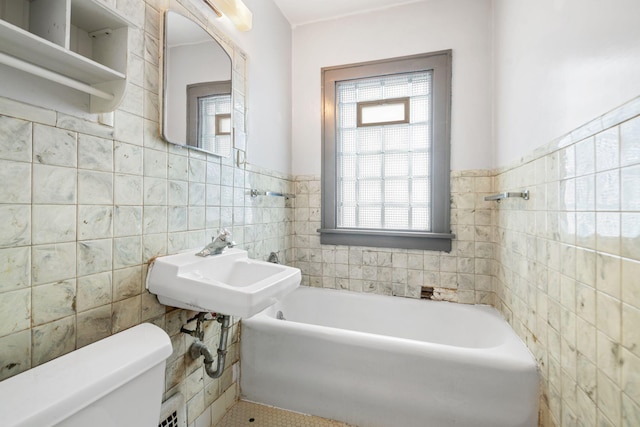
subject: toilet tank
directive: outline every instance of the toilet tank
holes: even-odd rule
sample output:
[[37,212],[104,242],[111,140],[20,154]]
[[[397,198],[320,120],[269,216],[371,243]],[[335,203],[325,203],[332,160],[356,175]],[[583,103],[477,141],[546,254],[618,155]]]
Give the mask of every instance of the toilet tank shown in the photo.
[[8,379],[0,382],[0,427],[45,427],[49,426],[80,427],[158,427],[164,383],[165,362],[172,352],[171,342],[167,334],[160,328],[151,324],[141,324],[60,357]]

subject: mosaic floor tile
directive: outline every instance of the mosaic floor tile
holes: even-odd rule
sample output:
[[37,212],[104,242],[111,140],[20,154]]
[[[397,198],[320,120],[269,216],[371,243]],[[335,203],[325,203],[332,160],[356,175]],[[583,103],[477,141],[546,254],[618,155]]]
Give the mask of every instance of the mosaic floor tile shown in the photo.
[[246,426],[255,427],[350,427],[350,425],[341,422],[329,420],[323,418],[301,414],[254,403],[243,401],[238,401],[227,413],[215,427],[242,427]]

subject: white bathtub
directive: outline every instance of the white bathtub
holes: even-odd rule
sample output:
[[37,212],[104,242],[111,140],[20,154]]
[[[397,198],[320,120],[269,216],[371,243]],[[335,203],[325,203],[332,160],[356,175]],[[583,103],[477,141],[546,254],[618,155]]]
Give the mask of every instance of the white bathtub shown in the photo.
[[[241,393],[244,399],[341,421],[361,427],[536,427],[538,411],[538,375],[536,362],[526,347],[495,309],[487,306],[475,306],[302,287],[281,302],[242,322],[241,357]],[[280,310],[286,320],[276,319]]]

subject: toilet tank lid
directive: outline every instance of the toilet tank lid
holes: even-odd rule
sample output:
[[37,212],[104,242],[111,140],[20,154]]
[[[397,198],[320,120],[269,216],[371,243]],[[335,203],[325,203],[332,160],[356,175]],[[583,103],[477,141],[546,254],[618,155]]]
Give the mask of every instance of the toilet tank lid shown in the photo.
[[160,328],[146,322],[59,357],[8,379],[0,382],[0,399],[3,409],[0,415],[0,424],[5,427],[14,426],[36,426],[53,425],[73,414],[167,359],[172,353],[171,342],[168,335]]

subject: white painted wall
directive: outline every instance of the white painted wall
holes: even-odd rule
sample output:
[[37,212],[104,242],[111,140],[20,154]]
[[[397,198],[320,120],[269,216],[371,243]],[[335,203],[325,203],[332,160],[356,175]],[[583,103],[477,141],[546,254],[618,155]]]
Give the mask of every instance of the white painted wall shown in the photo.
[[495,100],[495,166],[502,166],[618,106],[640,94],[640,0],[494,0]]
[[491,168],[491,17],[490,0],[427,0],[385,10],[295,27],[293,36],[293,173],[297,175],[321,174],[321,94],[320,69],[325,67],[449,49],[453,49],[452,118],[452,170]]
[[253,27],[251,31],[241,32],[225,25],[224,30],[248,56],[247,67],[247,146],[247,162],[274,171],[285,173],[291,173],[291,26],[272,0],[243,0],[253,14]]

